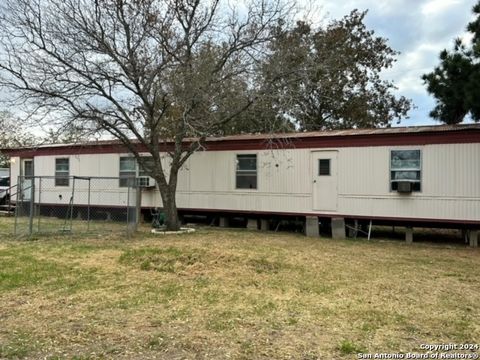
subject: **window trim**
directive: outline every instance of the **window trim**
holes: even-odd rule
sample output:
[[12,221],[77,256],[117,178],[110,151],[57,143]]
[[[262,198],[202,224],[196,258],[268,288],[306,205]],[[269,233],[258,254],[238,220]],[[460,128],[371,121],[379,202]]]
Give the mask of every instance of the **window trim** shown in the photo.
[[[55,187],[69,187],[70,185],[70,157],[57,157],[59,158],[55,158],[55,168],[54,177]],[[57,168],[57,161],[59,160],[67,160],[68,162],[68,170],[66,171],[58,171]],[[60,184],[56,182],[59,180],[66,180],[66,184]],[[65,175],[59,175],[59,173],[66,173],[66,177]]]
[[[34,171],[34,159],[32,158],[23,158],[21,161],[20,173],[22,177],[26,178],[30,178],[34,177],[35,172]],[[32,174],[30,175],[26,175],[25,172],[26,167],[25,166],[27,162],[30,163],[31,163],[31,170]]]
[[[246,153],[235,153],[234,162],[234,180],[233,178],[234,184],[234,189],[240,191],[258,191],[259,187],[259,168],[258,164],[259,156],[257,152],[250,152]],[[238,158],[239,154],[241,156],[255,156],[256,162],[255,174],[256,178],[256,187],[254,188],[241,188],[237,187],[237,175],[238,171],[237,166],[238,162]],[[253,170],[240,170],[241,171],[249,171],[253,172]]]
[[[394,181],[392,178],[392,171],[401,171],[403,170],[392,170],[392,151],[419,151],[420,155],[419,157],[420,165],[418,169],[408,169],[403,171],[417,171],[420,173],[418,181],[408,180],[403,180],[412,183],[420,183],[420,190],[412,190],[412,192],[418,193],[422,193],[423,191],[423,149],[415,147],[416,148],[395,148],[389,149],[388,155],[389,169],[389,182],[388,184],[390,193],[397,193],[397,190],[392,190],[392,184]],[[396,180],[397,183],[400,180]]]

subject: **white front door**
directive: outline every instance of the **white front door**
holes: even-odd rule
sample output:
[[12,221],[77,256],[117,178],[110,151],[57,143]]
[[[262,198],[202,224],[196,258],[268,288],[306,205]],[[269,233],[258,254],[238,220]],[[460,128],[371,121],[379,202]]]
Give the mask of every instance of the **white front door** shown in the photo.
[[338,180],[337,173],[338,165],[337,167],[338,151],[314,151],[312,152],[313,190],[312,196],[313,198],[313,210],[324,211],[337,211]]

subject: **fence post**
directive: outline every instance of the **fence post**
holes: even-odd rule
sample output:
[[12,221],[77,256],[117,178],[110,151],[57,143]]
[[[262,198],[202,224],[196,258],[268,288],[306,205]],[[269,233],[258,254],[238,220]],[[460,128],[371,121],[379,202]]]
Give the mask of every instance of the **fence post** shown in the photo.
[[30,237],[33,233],[33,228],[34,208],[35,188],[35,179],[33,176],[31,179],[30,198],[30,204],[29,231],[29,235]]
[[127,206],[126,210],[127,216],[127,237],[128,237],[137,230],[138,218],[137,210],[138,196],[138,188],[135,186],[128,186],[127,191]]
[[87,199],[88,197],[87,203],[88,201],[87,208],[87,230],[89,233],[90,229],[90,211],[91,193],[91,179],[89,176],[88,181],[88,190]]
[[128,186],[127,191],[127,237],[130,238],[131,234],[136,231],[136,219],[131,217],[133,217],[136,215],[134,211],[132,211],[132,207],[134,210],[134,208],[131,203],[132,203],[132,198],[134,194],[133,190],[136,189],[132,186]]
[[136,217],[135,222],[135,230],[137,230],[140,222],[141,215],[141,211],[142,193],[142,188],[139,186],[137,186],[136,189],[136,196],[135,213]]
[[131,187],[129,185],[127,188],[127,197],[126,210],[126,214],[127,220],[126,218],[127,226],[127,236],[129,239],[130,235],[130,191]]
[[73,210],[74,204],[75,186],[75,176],[73,176],[72,181],[72,192],[71,196],[70,213],[70,234],[72,234],[73,220]]
[[17,224],[19,213],[20,206],[19,205],[20,194],[22,185],[21,184],[21,176],[18,176],[17,179],[17,187],[16,200],[15,213],[14,232],[15,237],[17,234]]
[[39,186],[38,190],[39,194],[38,198],[39,198],[37,210],[38,210],[38,219],[37,228],[37,232],[40,232],[41,211],[41,200],[42,182],[42,177],[39,177]]

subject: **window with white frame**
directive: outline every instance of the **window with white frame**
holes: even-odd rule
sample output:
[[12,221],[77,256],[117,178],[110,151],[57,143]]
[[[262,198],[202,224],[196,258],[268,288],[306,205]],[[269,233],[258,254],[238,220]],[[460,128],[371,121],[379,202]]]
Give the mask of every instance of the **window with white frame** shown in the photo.
[[238,154],[236,160],[236,189],[257,189],[257,154]]
[[55,186],[69,186],[69,158],[58,158],[56,159],[55,160]]
[[136,162],[134,157],[120,157],[119,172],[119,187],[123,187],[134,186],[135,182],[136,174]]
[[391,191],[398,191],[398,182],[410,182],[412,186],[411,191],[421,191],[421,150],[391,150],[390,163],[390,187]]
[[119,172],[119,187],[125,187],[134,186],[136,177],[145,177],[150,176],[148,173],[149,170],[153,169],[154,165],[154,161],[153,157],[149,156],[143,157],[143,165],[138,162],[134,157],[130,156],[126,156],[124,157],[120,157]]

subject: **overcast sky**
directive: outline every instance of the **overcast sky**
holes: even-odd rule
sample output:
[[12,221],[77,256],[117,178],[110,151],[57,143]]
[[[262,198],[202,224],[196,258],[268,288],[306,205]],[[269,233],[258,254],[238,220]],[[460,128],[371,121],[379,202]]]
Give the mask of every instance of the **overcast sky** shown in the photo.
[[434,107],[434,99],[428,95],[421,79],[421,75],[432,70],[439,63],[438,56],[443,48],[451,49],[455,38],[460,36],[467,37],[465,29],[467,24],[472,18],[472,8],[477,0],[349,0],[345,1],[323,0],[321,13],[326,14],[328,18],[337,19],[349,13],[353,9],[368,10],[366,21],[367,27],[382,36],[388,38],[389,44],[392,48],[401,52],[392,69],[385,73],[386,78],[393,79],[399,89],[398,93],[412,99],[418,108],[410,111],[410,119],[402,120],[401,125],[405,126],[437,123],[428,116],[429,111]]

